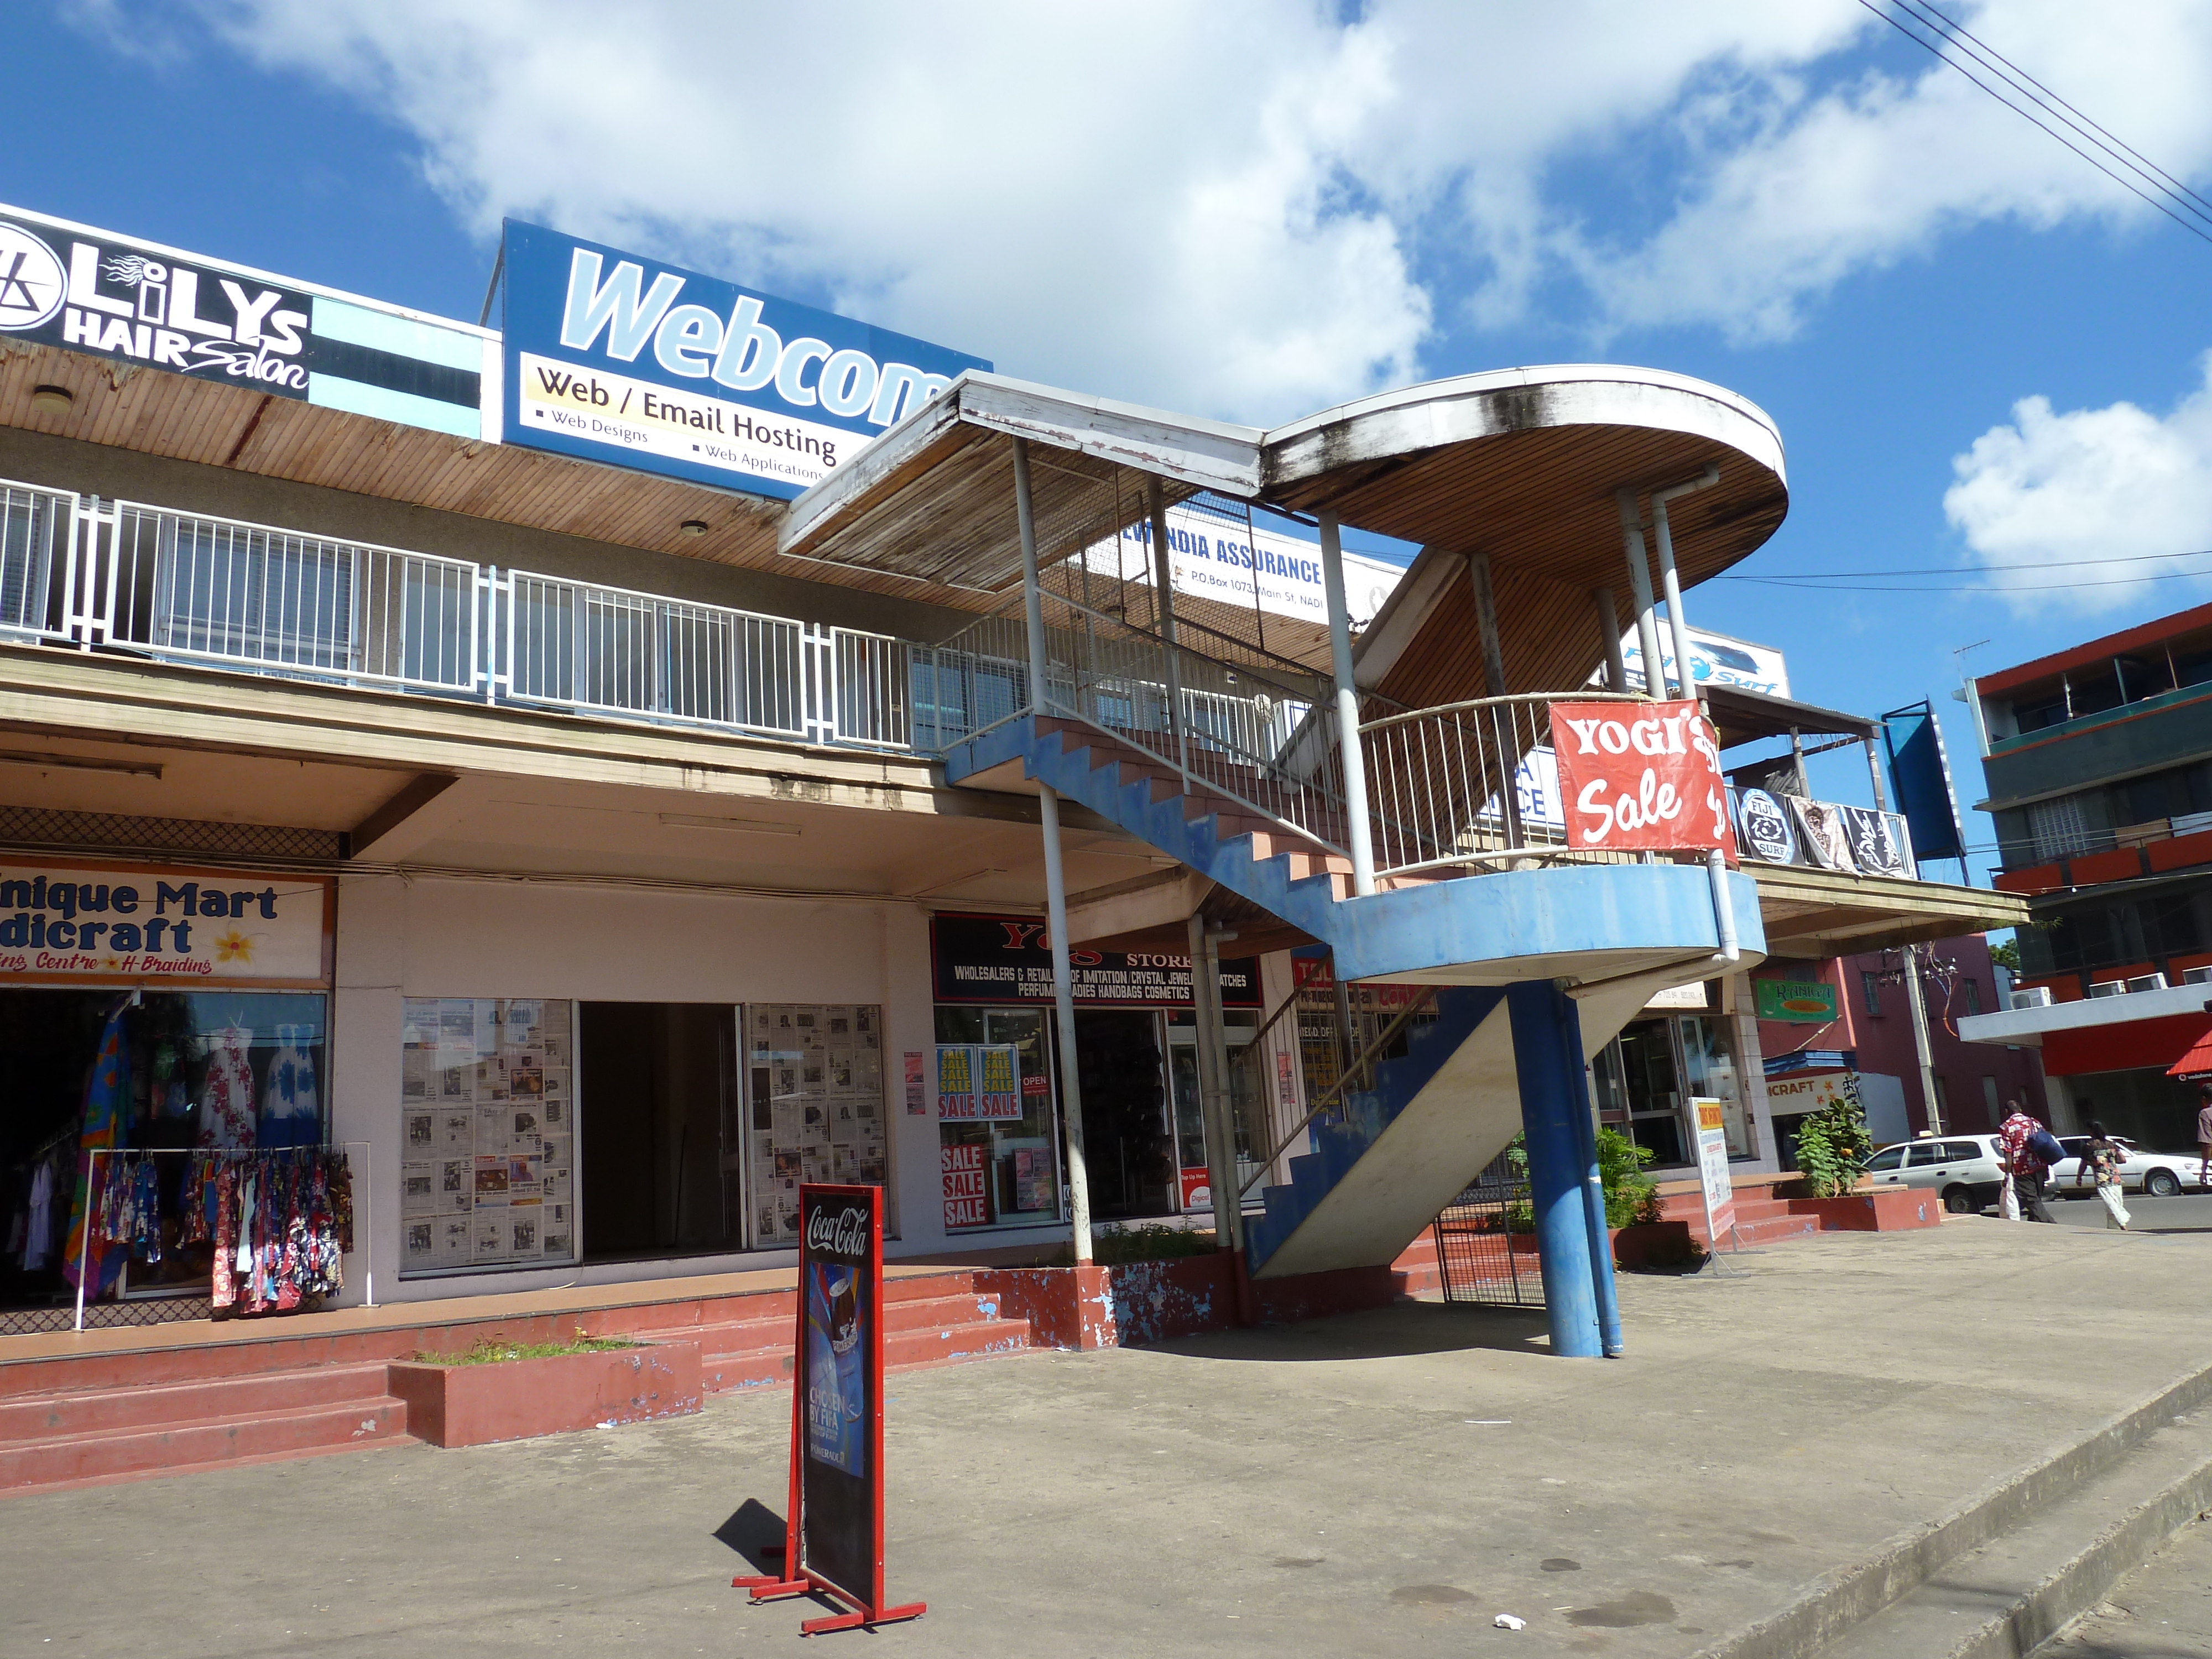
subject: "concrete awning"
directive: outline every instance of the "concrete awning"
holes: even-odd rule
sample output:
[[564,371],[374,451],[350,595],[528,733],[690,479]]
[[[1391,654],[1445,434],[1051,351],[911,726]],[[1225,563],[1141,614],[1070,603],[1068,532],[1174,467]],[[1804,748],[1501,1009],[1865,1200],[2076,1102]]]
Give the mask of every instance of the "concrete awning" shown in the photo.
[[[1674,545],[1685,582],[1700,580],[1749,554],[1771,535],[1788,508],[1782,444],[1772,422],[1754,406],[1717,386],[1657,370],[1571,365],[1456,377],[1364,398],[1271,431],[1185,416],[973,371],[793,502],[778,535],[779,555],[972,591],[1002,592],[1019,580],[1010,438],[1030,441],[1040,561],[1049,565],[1142,518],[1147,477],[1160,478],[1171,501],[1205,489],[1305,514],[1333,511],[1345,525],[1423,544],[1428,551],[1368,635],[1363,681],[1396,666],[1449,688],[1431,703],[1466,696],[1474,623],[1448,575],[1473,551],[1489,553],[1506,619],[1508,678],[1547,690],[1580,683],[1602,654],[1589,591],[1604,584],[1620,589],[1623,626],[1628,616],[1615,490],[1646,491],[1718,467],[1719,483],[1674,505]],[[1427,633],[1418,671],[1403,645]]]
[[1741,867],[1757,884],[1770,956],[1814,959],[1893,948],[1899,945],[2021,925],[2027,919],[2027,903],[2012,895],[1926,881],[1862,875],[1797,866],[1774,866],[1747,861]]

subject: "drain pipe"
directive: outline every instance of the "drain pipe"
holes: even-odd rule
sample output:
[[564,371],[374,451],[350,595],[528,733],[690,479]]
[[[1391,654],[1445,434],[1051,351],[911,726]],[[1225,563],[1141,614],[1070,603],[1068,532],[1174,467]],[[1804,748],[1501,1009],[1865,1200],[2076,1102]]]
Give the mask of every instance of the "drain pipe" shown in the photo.
[[1710,465],[1695,479],[1650,492],[1655,538],[1663,594],[1674,641],[1677,677],[1683,698],[1697,697],[1689,636],[1674,554],[1667,505],[1669,501],[1710,487],[1720,481],[1718,465]]
[[1741,951],[1732,898],[1728,884],[1728,870],[1724,854],[1717,847],[1707,853],[1707,866],[1711,883],[1719,948],[1714,961],[1734,965],[1741,961]]

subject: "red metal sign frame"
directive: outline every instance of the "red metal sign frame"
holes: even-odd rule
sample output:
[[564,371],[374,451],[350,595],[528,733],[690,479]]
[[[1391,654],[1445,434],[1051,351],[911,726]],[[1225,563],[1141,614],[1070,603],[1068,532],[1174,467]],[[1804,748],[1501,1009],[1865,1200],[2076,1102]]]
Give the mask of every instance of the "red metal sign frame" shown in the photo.
[[[800,1249],[794,1345],[793,1401],[783,1574],[762,1577],[738,1576],[732,1587],[750,1589],[754,1604],[814,1594],[845,1605],[850,1610],[805,1621],[800,1626],[801,1636],[916,1619],[926,1611],[926,1602],[885,1606],[884,1531],[884,1512],[883,1462],[884,1428],[883,1216],[882,1188],[876,1186],[802,1185],[800,1191]],[[810,1358],[807,1324],[811,1256],[808,1221],[816,1200],[860,1200],[868,1208],[867,1321],[864,1340],[869,1397],[866,1432],[870,1505],[872,1512],[872,1572],[865,1595],[812,1570],[805,1561],[804,1471]]]

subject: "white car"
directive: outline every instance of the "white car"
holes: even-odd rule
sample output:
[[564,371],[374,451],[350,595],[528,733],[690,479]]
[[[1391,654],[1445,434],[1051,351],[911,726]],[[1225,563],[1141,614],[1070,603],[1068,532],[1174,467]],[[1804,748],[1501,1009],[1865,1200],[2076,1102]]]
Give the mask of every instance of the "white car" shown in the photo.
[[[2124,1137],[2111,1137],[2128,1155],[2118,1170],[2124,1190],[2155,1197],[2172,1196],[2185,1191],[2204,1189],[2201,1160],[2194,1154],[2164,1153],[2143,1151]],[[2058,1138],[2070,1156],[2051,1170],[2050,1176],[2063,1194],[2087,1195],[2094,1192],[2094,1179],[2082,1170],[2081,1153],[2088,1138],[2081,1134]]]
[[1997,1155],[1998,1138],[1990,1134],[1969,1136],[1929,1137],[1884,1147],[1875,1153],[1865,1166],[1866,1173],[1876,1188],[1898,1186],[1936,1191],[1950,1213],[1975,1213],[1998,1200],[2005,1174]]

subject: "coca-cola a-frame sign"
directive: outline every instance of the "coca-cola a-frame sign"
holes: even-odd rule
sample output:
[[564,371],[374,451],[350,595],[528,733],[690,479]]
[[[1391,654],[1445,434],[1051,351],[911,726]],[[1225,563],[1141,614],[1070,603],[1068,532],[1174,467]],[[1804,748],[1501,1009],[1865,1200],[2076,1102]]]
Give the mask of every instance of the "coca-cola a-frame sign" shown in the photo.
[[882,1188],[873,1186],[802,1185],[799,1190],[800,1248],[793,1377],[794,1388],[784,1571],[781,1576],[736,1577],[733,1585],[750,1589],[755,1603],[818,1592],[850,1609],[801,1624],[802,1635],[911,1620],[926,1611],[926,1603],[885,1606],[884,1561]]
[[1580,850],[1661,851],[1717,848],[1733,863],[1737,852],[1717,741],[1696,701],[1556,703],[1550,711],[1553,738],[1570,846]]

